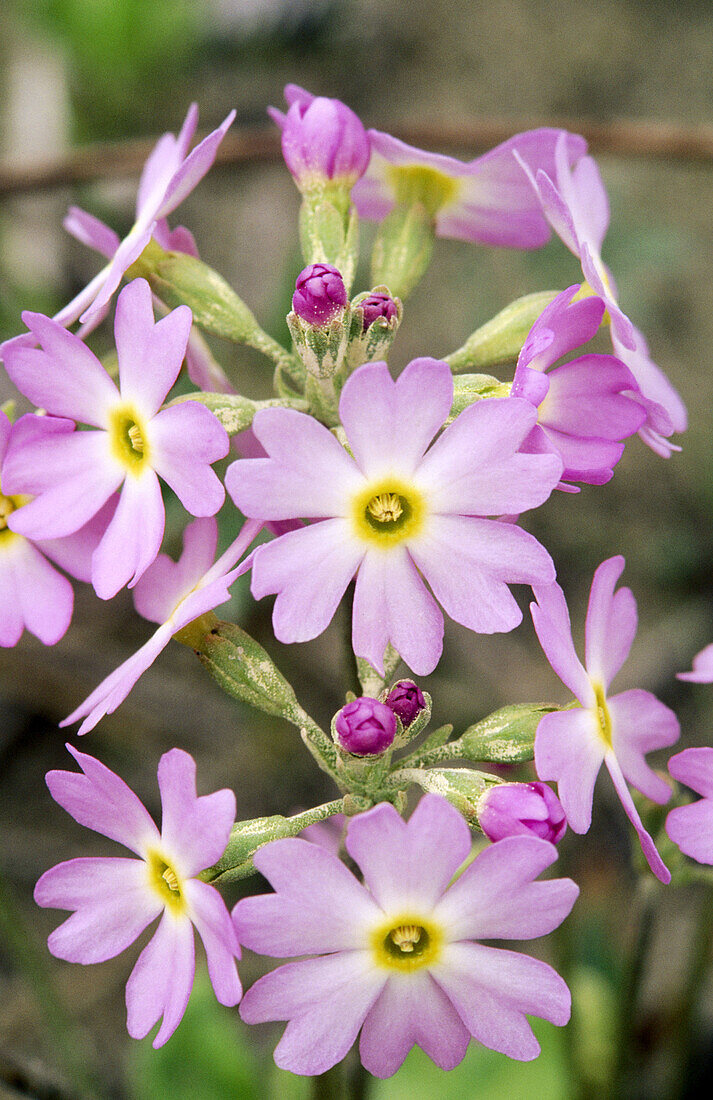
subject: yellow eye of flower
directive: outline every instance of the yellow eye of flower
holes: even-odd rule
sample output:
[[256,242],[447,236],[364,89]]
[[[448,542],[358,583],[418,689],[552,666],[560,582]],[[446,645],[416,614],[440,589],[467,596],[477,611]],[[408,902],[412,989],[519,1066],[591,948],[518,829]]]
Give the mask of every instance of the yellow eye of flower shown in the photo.
[[604,688],[598,684],[593,684],[596,700],[594,711],[598,734],[608,749],[612,749],[612,725],[610,713],[608,709]]
[[121,406],[111,411],[109,432],[112,451],[121,464],[131,473],[139,473],[149,461],[149,449],[145,424],[139,413],[130,406]]
[[385,548],[414,537],[421,531],[426,515],[426,502],[420,491],[413,485],[396,478],[384,478],[356,494],[352,502],[352,519],[356,535],[369,543]]
[[443,935],[441,929],[430,920],[425,920],[421,917],[413,917],[409,914],[401,918],[392,919],[375,929],[372,935],[372,947],[377,965],[388,968],[411,971],[435,963],[440,955],[443,943]]
[[181,882],[174,868],[157,852],[150,852],[147,858],[147,863],[151,885],[158,893],[164,903],[176,912],[182,912],[185,908],[185,902],[181,886]]

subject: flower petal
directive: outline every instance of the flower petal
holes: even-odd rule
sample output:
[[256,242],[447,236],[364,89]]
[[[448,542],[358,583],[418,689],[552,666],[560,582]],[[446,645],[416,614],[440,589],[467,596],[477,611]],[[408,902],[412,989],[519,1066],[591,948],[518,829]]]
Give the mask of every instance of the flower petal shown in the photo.
[[513,952],[467,943],[448,944],[443,961],[432,968],[432,974],[452,1002],[471,1034],[487,1047],[522,1061],[533,1060],[540,1052],[540,1047],[524,1014],[536,1015],[560,1026],[568,1023],[571,1007],[571,998],[565,982],[551,967],[539,960]]
[[594,786],[605,755],[605,744],[596,734],[594,717],[589,709],[576,708],[544,715],[538,726],[535,743],[535,764],[538,777],[542,780],[557,781],[559,798],[565,811],[568,823],[576,833],[586,833],[590,828]]
[[366,890],[337,857],[318,845],[296,838],[274,841],[255,854],[255,864],[277,893],[242,899],[232,911],[238,940],[252,950],[268,955],[285,956],[349,950],[368,946],[368,930],[383,916]]
[[661,858],[650,835],[644,828],[635,806],[618,762],[612,750],[606,754],[605,762],[610,774],[616,791],[627,815],[637,834],[645,857],[654,875],[665,884],[671,883],[671,875]]
[[561,923],[569,913],[579,893],[578,887],[569,879],[535,881],[538,875],[557,859],[557,849],[549,842],[530,836],[512,836],[499,841],[483,850],[448,890],[434,909],[433,919],[444,924],[449,941],[471,939],[531,939],[549,933]]
[[161,552],[134,588],[134,605],[141,616],[153,622],[162,623],[166,621],[182,598],[190,592],[213,564],[218,536],[217,521],[213,518],[199,518],[188,524],[183,533],[183,549],[179,560],[175,561],[166,554]]
[[116,233],[97,218],[78,207],[71,205],[62,223],[65,230],[71,234],[74,238],[107,258],[111,258],[119,247],[120,239]]
[[215,888],[196,879],[191,879],[183,884],[183,892],[190,909],[190,917],[204,944],[210,978],[217,999],[222,1005],[235,1006],[242,996],[242,987],[238,976],[235,957],[240,957],[240,949],[230,917],[222,897]]
[[450,413],[453,396],[452,372],[446,363],[431,358],[418,358],[409,363],[397,380],[393,382],[386,362],[376,362],[363,365],[351,375],[344,386],[340,400],[340,417],[357,465],[367,478],[378,477],[390,474],[408,477],[413,474],[430,443]]
[[224,503],[225,489],[210,465],[226,455],[229,449],[229,440],[225,430],[210,410],[197,402],[187,402],[164,410],[152,419],[150,430],[150,442],[153,467],[176,494],[187,511],[196,516],[213,516]]
[[668,802],[671,792],[667,783],[651,769],[644,759],[645,753],[673,745],[680,737],[680,726],[674,712],[649,692],[641,689],[633,689],[608,698],[607,703],[612,722],[612,742],[614,751],[626,780],[653,801],[660,803]]
[[53,799],[79,823],[120,843],[142,856],[148,847],[155,846],[160,839],[158,829],[138,797],[117,775],[93,757],[67,745],[68,750],[80,766],[84,774],[55,770],[47,772],[46,781]]
[[713,799],[713,747],[696,747],[684,750],[671,757],[668,764],[670,774],[677,780],[706,798]]
[[547,551],[529,534],[513,524],[465,516],[432,516],[429,521],[426,532],[409,543],[409,553],[430,586],[436,598],[454,620],[479,633],[510,631],[523,619],[521,611],[508,587],[512,583],[544,584],[554,580],[554,567]]
[[351,951],[286,964],[260,979],[245,994],[240,1009],[241,1018],[249,1024],[284,1019],[291,1020],[275,1051],[275,1062],[281,1068],[297,1074],[316,1075],[324,1072],[342,1059],[350,1049],[367,1014],[387,980],[387,974],[371,966],[371,952]]
[[364,554],[364,549],[352,538],[348,523],[340,518],[322,521],[287,533],[272,542],[256,548],[254,559],[251,590],[258,599],[270,593],[278,593],[273,610],[273,626],[277,639],[287,643],[308,640],[323,632],[331,620],[342,597]]
[[123,858],[81,858],[62,863],[47,871],[36,884],[34,898],[39,906],[76,910],[73,914],[49,936],[48,946],[52,954],[67,961],[84,964],[102,962],[124,951],[160,913],[163,907],[159,898],[148,887],[146,866],[142,860]]
[[[666,831],[668,836],[680,849],[685,854],[702,864],[713,864],[713,801],[709,798],[704,798],[696,802],[674,808],[668,815],[666,822]],[[685,751],[694,752],[698,750],[693,749]]]
[[470,853],[471,847],[470,832],[462,816],[441,797],[427,794],[422,798],[407,824],[390,804],[382,803],[349,821],[345,847],[363,872],[365,883],[384,912],[403,912],[412,909],[429,912],[441,897],[450,880]]
[[537,602],[529,605],[535,629],[545,655],[556,674],[585,707],[594,705],[595,695],[588,676],[575,651],[572,635],[569,613],[562,589],[556,583],[546,586],[535,586],[534,591]]
[[389,641],[412,670],[419,675],[426,675],[434,669],[442,653],[443,617],[435,601],[426,588],[405,547],[394,547],[386,551],[367,551],[357,575],[353,609],[352,642],[355,653],[369,662],[378,671],[383,672],[384,651]]
[[681,680],[697,683],[708,683],[713,682],[713,642],[705,647],[694,657],[691,672],[678,673],[677,678]]
[[147,418],[154,417],[177,377],[184,358],[192,322],[191,310],[183,304],[155,323],[151,289],[146,279],[138,278],[129,283],[120,293],[117,300],[114,329],[119,368],[122,399],[136,404]]
[[194,938],[192,925],[188,917],[176,918],[166,910],[156,932],[137,960],[126,987],[127,1029],[132,1038],[142,1039],[163,1015],[161,1025],[152,1045],[157,1049],[170,1038],[183,1017],[191,992],[195,971]]
[[133,586],[155,559],[159,551],[165,524],[165,512],[158,479],[153,469],[147,468],[138,476],[129,475],[125,478],[116,511],[92,558],[92,582],[98,597],[109,600],[125,585]]
[[11,535],[9,540],[0,542],[0,571],[3,575],[0,585],[0,645],[14,645],[19,639],[18,624],[22,632],[22,624],[45,645],[54,645],[65,634],[72,617],[74,595],[72,587],[68,580],[56,571],[36,548],[23,537]]
[[636,633],[638,619],[636,601],[630,589],[622,588],[613,592],[625,565],[625,560],[620,554],[603,562],[595,572],[592,583],[585,626],[586,654],[586,667],[591,678],[601,681],[604,687],[608,687],[628,656]]
[[177,863],[181,876],[192,877],[218,861],[226,848],[236,813],[235,797],[232,791],[223,789],[208,795],[198,797],[196,793],[196,763],[189,753],[175,747],[161,757],[158,768],[158,781],[161,794],[162,810],[161,842]]

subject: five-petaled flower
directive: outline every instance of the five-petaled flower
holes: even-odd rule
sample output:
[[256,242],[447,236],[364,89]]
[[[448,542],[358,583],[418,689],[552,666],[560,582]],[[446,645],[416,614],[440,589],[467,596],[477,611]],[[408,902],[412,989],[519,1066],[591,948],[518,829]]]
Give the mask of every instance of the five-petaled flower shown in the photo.
[[515,525],[484,517],[520,512],[540,505],[550,494],[562,473],[562,461],[554,454],[523,454],[518,451],[536,421],[536,409],[524,399],[485,400],[467,408],[428,449],[452,407],[453,381],[447,363],[425,358],[414,360],[394,383],[385,363],[366,364],[350,376],[341,394],[340,413],[351,455],[321,423],[298,411],[274,408],[258,411],[252,429],[269,457],[238,460],[226,472],[226,487],[243,514],[268,521],[306,517],[318,520],[256,549],[251,586],[256,597],[278,592],[273,614],[274,631],[280,641],[295,642],[315,637],[326,628],[352,577],[356,574],[352,639],[355,652],[381,671],[388,641],[418,675],[433,671],[442,651],[443,618],[436,599],[454,620],[482,634],[512,630],[522,619],[508,583],[546,584],[554,580],[554,568],[547,552],[533,537]]
[[534,881],[556,858],[555,846],[534,837],[510,837],[484,850],[450,887],[449,883],[471,851],[471,834],[461,815],[438,795],[425,795],[407,823],[385,802],[348,822],[346,849],[364,875],[364,886],[325,848],[297,838],[277,841],[259,850],[253,861],[277,893],[243,899],[232,912],[240,943],[266,955],[282,957],[315,956],[279,967],[253,985],[242,1000],[241,1015],[248,1024],[288,1019],[288,1026],[274,1053],[278,1066],[299,1074],[320,1074],[345,1057],[361,1028],[360,1054],[363,1065],[376,1077],[388,1077],[398,1069],[412,1046],[417,1043],[441,1068],[452,1069],[462,1060],[471,1037],[520,1061],[536,1058],[540,1048],[525,1016],[530,1013],[562,1026],[570,1018],[570,994],[563,980],[545,963],[522,954],[473,942],[494,939],[530,939],[549,933],[567,917],[579,891],[570,879]]
[[136,962],[126,987],[127,1027],[132,1038],[143,1038],[162,1016],[163,1020],[152,1045],[159,1048],[171,1036],[184,1014],[195,976],[194,925],[202,939],[215,995],[223,1005],[236,1005],[242,993],[235,962],[241,951],[226,907],[217,890],[195,876],[216,862],[224,852],[235,817],[235,795],[227,789],[197,797],[193,757],[178,748],[162,755],[157,772],[163,811],[161,832],[138,798],[119,777],[94,758],[67,746],[84,772],[50,771],[46,779],[52,796],[78,822],[124,845],[140,857],[88,857],[69,860],[46,871],[35,886],[35,899],[39,906],[73,910],[72,915],[49,936],[48,945],[52,954],[67,961],[88,964],[111,959],[131,945],[158,916],[161,922]]
[[547,714],[538,725],[535,743],[535,763],[539,779],[557,781],[559,797],[571,828],[581,834],[590,828],[594,787],[601,765],[605,763],[626,813],[636,831],[652,871],[662,882],[670,882],[670,875],[644,827],[627,786],[628,781],[654,802],[665,803],[671,794],[668,784],[647,765],[644,754],[674,744],[679,736],[679,723],[674,713],[647,690],[633,689],[608,697],[608,688],[629,654],[637,626],[637,607],[630,588],[614,589],[626,563],[620,555],[604,561],[594,573],[586,621],[586,669],[574,650],[568,610],[563,592],[557,584],[535,590],[536,602],[530,606],[539,641],[554,671],[577,698],[581,706]]
[[[159,411],[162,403],[177,378],[184,356],[192,320],[190,308],[181,305],[158,323],[154,321],[151,292],[146,280],[138,279],[125,287],[118,299],[115,322],[120,388],[81,340],[44,315],[24,313],[23,317],[42,345],[42,350],[17,346],[7,352],[6,369],[19,390],[52,416],[24,416],[15,426],[4,464],[4,481],[8,492],[29,494],[35,499],[9,516],[8,527],[30,539],[53,539],[72,534],[89,521],[120,487],[120,499],[111,522],[93,554],[91,580],[99,597],[110,598],[125,584],[134,585],[158,555],[166,520],[158,475],[168,483],[188,511],[197,516],[212,516],[224,501],[224,489],[210,465],[227,454],[230,445],[225,430],[206,407],[191,401]],[[92,426],[96,431],[76,431],[75,420]]]

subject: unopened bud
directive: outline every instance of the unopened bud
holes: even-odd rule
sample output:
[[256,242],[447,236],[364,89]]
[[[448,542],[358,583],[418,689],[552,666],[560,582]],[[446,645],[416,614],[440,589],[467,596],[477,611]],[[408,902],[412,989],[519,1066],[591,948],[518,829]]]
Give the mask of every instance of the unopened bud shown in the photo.
[[347,704],[337,715],[334,722],[335,738],[338,744],[344,751],[356,756],[374,756],[385,752],[393,743],[397,729],[396,717],[392,709],[375,699],[362,696]]
[[538,781],[531,783],[507,783],[491,787],[481,797],[478,807],[478,818],[481,829],[489,839],[496,841],[513,835],[533,835],[556,844],[562,837],[566,829],[566,816],[557,796],[548,785]]
[[282,130],[282,150],[287,167],[302,191],[307,191],[326,182],[336,182],[350,189],[366,170],[371,156],[370,144],[363,125],[356,114],[339,100],[323,97],[316,97],[294,86],[287,86],[286,97],[290,103],[287,115],[271,110],[270,114]]
[[386,698],[385,703],[400,719],[404,729],[410,726],[419,713],[426,707],[426,700],[421,690],[413,681],[403,680],[395,684]]
[[385,292],[372,292],[359,303],[364,312],[363,328],[365,332],[378,318],[383,318],[390,323],[398,316],[398,308],[391,295]]
[[340,272],[336,267],[325,263],[316,263],[308,266],[301,272],[296,281],[296,287],[292,301],[293,310],[301,319],[311,325],[320,326],[326,324],[346,308],[348,301],[347,292]]

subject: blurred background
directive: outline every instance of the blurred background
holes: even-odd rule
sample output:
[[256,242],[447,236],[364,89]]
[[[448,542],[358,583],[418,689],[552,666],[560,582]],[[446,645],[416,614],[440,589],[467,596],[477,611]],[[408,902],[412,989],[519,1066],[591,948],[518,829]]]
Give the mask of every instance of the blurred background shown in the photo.
[[[38,165],[61,164],[74,148],[130,141],[178,130],[191,100],[198,101],[205,131],[236,107],[235,131],[271,128],[264,112],[289,80],[346,101],[368,124],[397,134],[426,126],[433,134],[500,120],[508,132],[567,119],[572,126],[636,121],[688,131],[713,126],[713,8],[703,0],[506,0],[400,3],[396,0],[3,0],[0,45],[0,265],[0,339],[19,332],[22,308],[54,313],[98,271],[97,258],[61,229],[66,207],[75,202],[123,233],[131,226],[138,174],[97,150],[95,179],[78,185],[57,174],[50,184],[27,186]],[[111,844],[79,827],[50,800],[43,778],[49,768],[70,766],[57,723],[152,633],[124,592],[108,605],[78,584],[74,622],[61,644],[48,650],[27,634],[16,649],[0,651],[0,1096],[145,1098],[306,1097],[308,1084],[272,1068],[270,1053],[279,1029],[248,1029],[199,982],[183,1025],[162,1053],[128,1039],[124,1030],[123,989],[136,950],[98,967],[73,967],[50,958],[44,940],[62,915],[35,909],[31,890],[42,871],[62,859],[110,852]],[[597,156],[611,197],[612,222],[603,253],[619,283],[622,306],[648,337],[653,356],[680,389],[692,418],[681,452],[665,462],[633,439],[608,486],[556,497],[524,523],[551,551],[580,634],[592,571],[606,556],[625,554],[625,579],[639,600],[640,630],[620,685],[650,689],[679,713],[683,746],[712,743],[713,688],[680,684],[673,677],[713,635],[713,466],[710,443],[713,400],[713,162],[710,128],[706,155],[647,156],[632,148]],[[540,1026],[543,1057],[525,1068],[473,1046],[460,1070],[443,1075],[416,1051],[396,1080],[375,1086],[372,1096],[572,1097],[606,1087],[619,1034],[627,1040],[627,1096],[693,1096],[710,1078],[713,994],[708,974],[711,887],[636,888],[630,828],[606,780],[597,787],[595,827],[586,838],[566,836],[560,861],[582,886],[582,897],[561,935],[536,948],[568,976],[575,999],[574,1022],[566,1031]],[[160,754],[176,744],[196,755],[201,792],[234,787],[241,817],[287,813],[335,796],[289,726],[232,705],[205,675],[189,650],[172,645],[138,684],[125,704],[81,745],[124,777],[154,813],[159,810],[155,771]],[[259,160],[216,167],[171,219],[193,230],[204,260],[223,274],[277,339],[287,340],[285,316],[301,261],[297,237],[298,195],[273,144]],[[557,240],[528,255],[440,240],[430,271],[409,300],[391,360],[397,370],[415,355],[444,355],[513,298],[535,290],[561,289],[582,278],[574,257]],[[480,637],[451,625],[439,671],[422,684],[434,695],[434,722],[452,721],[458,731],[504,703],[568,699],[546,664],[527,619],[510,636]],[[270,641],[269,602],[254,605],[244,584],[234,596],[232,614],[269,649],[316,720],[327,722],[351,686],[348,663],[338,661],[347,612],[317,641],[288,650]],[[247,350],[216,344],[214,350],[248,397],[268,396],[271,366]],[[178,551],[182,519],[169,509],[168,548]],[[464,140],[438,149],[468,158],[483,151]],[[250,956],[240,969],[246,985],[261,971]],[[110,347],[110,330],[92,343],[100,352]],[[14,392],[0,373],[0,403]],[[354,289],[369,287],[366,262]],[[364,226],[364,257],[374,230]]]

